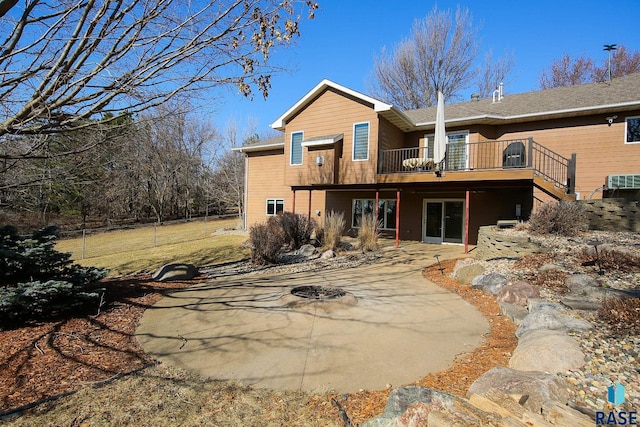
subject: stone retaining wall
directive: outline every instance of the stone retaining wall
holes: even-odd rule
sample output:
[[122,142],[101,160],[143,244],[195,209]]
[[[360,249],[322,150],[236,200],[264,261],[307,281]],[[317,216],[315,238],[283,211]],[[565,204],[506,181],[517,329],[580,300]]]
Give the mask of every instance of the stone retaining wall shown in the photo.
[[590,229],[594,230],[613,231],[625,231],[640,232],[640,208],[637,202],[630,202],[623,199],[603,199],[601,200],[581,200],[580,202],[584,207],[588,213],[589,225]]
[[539,244],[532,242],[529,237],[512,235],[500,231],[494,226],[485,226],[479,228],[478,240],[476,248],[476,259],[483,260],[498,258],[519,258],[525,255],[535,253],[541,253],[545,251]]

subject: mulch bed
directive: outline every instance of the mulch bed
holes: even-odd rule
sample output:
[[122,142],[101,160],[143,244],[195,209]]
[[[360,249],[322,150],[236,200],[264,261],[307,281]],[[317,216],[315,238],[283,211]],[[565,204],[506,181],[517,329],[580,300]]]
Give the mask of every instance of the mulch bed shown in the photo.
[[[102,313],[97,315],[29,326],[0,332],[0,412],[30,404],[54,396],[70,392],[135,371],[153,362],[152,358],[145,354],[135,339],[134,334],[144,310],[154,304],[167,292],[193,285],[194,281],[160,283],[151,281],[149,274],[106,280],[110,298]],[[449,369],[427,376],[414,384],[434,388],[458,395],[464,396],[471,383],[486,371],[496,366],[506,366],[512,352],[517,344],[514,325],[503,316],[495,300],[482,292],[460,284],[449,276],[455,261],[443,262],[444,276],[437,266],[424,269],[423,276],[444,288],[455,292],[485,315],[492,327],[483,344],[471,353],[459,355]],[[310,399],[308,405],[316,407],[318,412],[332,411],[336,420],[340,421],[337,408],[326,403],[335,399],[344,409],[354,423],[360,423],[382,412],[390,390],[361,391],[348,395],[328,395],[326,400]],[[199,281],[207,281],[203,276]]]

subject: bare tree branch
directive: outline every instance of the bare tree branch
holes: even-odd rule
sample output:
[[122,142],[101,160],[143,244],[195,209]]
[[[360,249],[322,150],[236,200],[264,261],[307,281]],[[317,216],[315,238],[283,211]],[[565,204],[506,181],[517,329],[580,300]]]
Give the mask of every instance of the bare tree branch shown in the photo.
[[477,74],[477,70],[472,67],[477,55],[479,46],[477,34],[478,30],[473,26],[472,17],[468,9],[457,9],[454,20],[451,11],[439,11],[435,6],[431,13],[421,20],[416,20],[409,38],[400,42],[389,55],[383,48],[382,54],[374,62],[373,79],[375,84],[369,90],[376,96],[404,109],[413,109],[431,106],[437,102],[437,93],[440,89],[446,98],[455,98],[459,91],[469,86]]
[[88,119],[102,121],[105,113],[127,111],[131,114],[139,113],[176,97],[201,90],[233,85],[245,96],[252,96],[254,91],[268,95],[270,75],[276,68],[268,63],[273,49],[288,44],[299,35],[298,24],[301,12],[306,11],[311,18],[318,4],[310,0],[211,0],[207,2],[191,2],[187,0],[147,0],[115,1],[75,0],[56,2],[27,1],[21,7],[14,1],[0,1],[0,13],[5,15],[0,23],[3,34],[7,34],[0,56],[0,145],[4,136],[63,132],[88,127]]

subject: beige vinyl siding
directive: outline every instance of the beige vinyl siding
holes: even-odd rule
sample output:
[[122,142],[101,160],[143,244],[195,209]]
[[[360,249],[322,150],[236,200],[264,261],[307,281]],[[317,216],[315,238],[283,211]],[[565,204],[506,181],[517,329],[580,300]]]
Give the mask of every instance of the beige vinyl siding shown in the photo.
[[285,157],[282,150],[263,151],[262,152],[250,153],[248,157],[247,180],[247,187],[246,191],[247,203],[246,209],[247,213],[247,227],[267,219],[266,208],[266,199],[284,199],[284,210],[291,210],[292,206],[292,197],[291,189],[284,185],[284,167]]
[[[604,186],[607,175],[640,173],[640,144],[624,144],[625,126],[624,119],[619,117],[610,127],[603,116],[598,115],[582,118],[566,119],[498,127],[496,133],[500,140],[532,137],[538,143],[568,158],[573,153],[577,153],[576,190],[582,198],[588,197],[595,190]],[[596,191],[593,198],[601,198],[601,192]],[[634,112],[627,115],[636,115],[640,112]]]
[[[330,88],[323,92],[312,102],[286,123],[285,130],[285,141],[291,141],[291,132],[304,131],[304,140],[334,134],[343,134],[342,146],[336,145],[334,149],[342,148],[341,157],[337,167],[337,182],[345,184],[369,182],[374,182],[376,173],[378,138],[378,122],[377,115],[373,110],[372,106],[353,98],[334,89]],[[288,186],[317,184],[311,179],[317,172],[317,166],[315,162],[315,156],[310,155],[308,147],[303,147],[303,165],[296,166],[287,164],[285,174],[284,181]],[[353,129],[354,123],[369,122],[369,160],[352,162],[353,142]],[[285,146],[285,158],[290,158],[290,147],[288,142]]]

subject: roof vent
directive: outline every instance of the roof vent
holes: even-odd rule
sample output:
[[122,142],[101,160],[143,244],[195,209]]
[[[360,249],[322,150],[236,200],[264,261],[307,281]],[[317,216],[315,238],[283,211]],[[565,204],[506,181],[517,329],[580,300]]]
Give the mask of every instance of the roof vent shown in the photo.
[[471,93],[471,101],[477,102],[478,100],[479,102],[480,96],[478,93],[473,93],[472,95]]
[[503,89],[504,85],[503,82],[501,82],[496,90],[493,91],[493,95],[492,100],[493,98],[493,103],[500,102],[501,102],[504,97],[503,94]]

